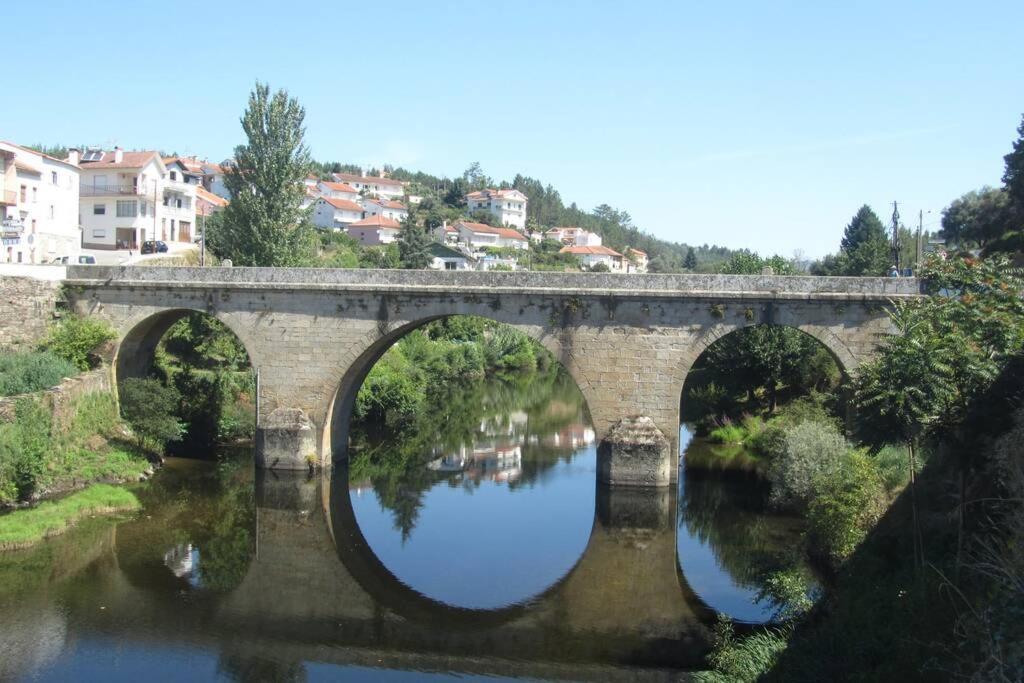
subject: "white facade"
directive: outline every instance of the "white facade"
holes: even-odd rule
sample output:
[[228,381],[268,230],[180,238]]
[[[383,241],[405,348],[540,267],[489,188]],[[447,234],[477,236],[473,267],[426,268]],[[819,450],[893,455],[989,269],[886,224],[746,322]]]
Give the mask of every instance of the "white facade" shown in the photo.
[[138,249],[147,240],[191,242],[195,231],[196,187],[177,175],[173,179],[156,152],[126,152],[116,149],[112,152],[88,152],[82,157],[79,210],[84,246],[97,249]]
[[348,200],[329,197],[321,197],[315,201],[313,216],[313,223],[318,227],[328,229],[343,229],[350,225],[359,221],[363,218],[362,207],[358,204]]
[[374,195],[390,199],[401,198],[404,194],[404,185],[399,181],[388,178],[341,173],[331,174],[336,182],[348,184],[361,194]]
[[346,230],[349,235],[365,246],[373,246],[389,244],[397,239],[401,226],[394,220],[378,216],[373,216],[356,222],[348,226]]
[[428,267],[437,270],[474,270],[476,267],[476,260],[468,255],[448,246],[436,242],[431,244],[429,251],[432,258]]
[[362,206],[365,216],[368,217],[378,215],[400,222],[408,216],[408,210],[405,206],[398,202],[393,200],[385,200],[363,199]]
[[486,189],[468,194],[466,198],[468,211],[486,210],[499,219],[503,225],[521,230],[525,230],[528,200],[525,195],[517,190],[500,190]]
[[561,249],[560,253],[574,255],[585,269],[591,269],[598,264],[603,264],[608,267],[609,271],[615,273],[627,273],[628,261],[620,254],[606,246],[566,246]]
[[459,221],[453,226],[458,232],[458,241],[474,247],[511,247],[519,249],[527,249],[529,244],[528,240],[515,230],[508,228],[497,228],[478,223],[463,221]]
[[347,200],[353,202],[360,202],[361,196],[357,190],[348,184],[335,182],[322,181],[317,184],[316,189],[320,196],[328,197]]
[[547,239],[553,239],[561,242],[566,245],[585,246],[602,246],[602,237],[597,234],[578,227],[556,227],[544,234]]
[[627,265],[629,272],[642,273],[646,273],[648,269],[648,255],[643,251],[632,248],[627,248],[626,255],[628,261]]
[[77,257],[81,247],[81,234],[78,217],[79,169],[74,165],[11,143],[0,142],[0,239],[2,243],[0,261],[12,263],[47,263],[64,256]]

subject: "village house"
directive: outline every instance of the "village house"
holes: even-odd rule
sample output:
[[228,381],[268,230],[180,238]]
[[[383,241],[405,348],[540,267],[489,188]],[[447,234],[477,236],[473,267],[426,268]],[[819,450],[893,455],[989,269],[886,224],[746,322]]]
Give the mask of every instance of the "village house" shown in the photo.
[[575,256],[582,266],[589,270],[599,263],[606,265],[611,273],[627,273],[624,256],[608,247],[604,246],[579,246],[573,245],[563,247],[559,253]]
[[316,200],[313,215],[313,223],[319,228],[341,230],[363,219],[363,210],[360,204],[349,200],[326,196],[322,196]]
[[629,272],[642,273],[646,273],[648,269],[648,256],[646,252],[631,247],[626,249],[626,257],[628,261]]
[[521,230],[525,230],[528,199],[525,194],[517,190],[504,190],[484,189],[466,195],[467,209],[471,212],[479,210],[486,210],[496,217],[503,225]]
[[81,248],[81,236],[78,217],[78,200],[80,172],[75,165],[9,142],[0,142],[0,239],[2,243],[0,261],[16,263],[46,263],[65,256],[76,258]]
[[197,217],[207,217],[227,206],[229,202],[225,199],[208,191],[202,186],[196,187],[196,213]]
[[473,256],[450,246],[436,242],[432,242],[428,247],[428,251],[432,258],[428,267],[437,270],[472,270],[476,269],[477,261]]
[[222,165],[199,159],[195,156],[178,156],[163,159],[165,166],[171,167],[172,162],[178,162],[191,174],[197,177],[201,185],[209,192],[226,199],[230,200],[230,194],[224,182],[225,171]]
[[487,247],[512,247],[518,249],[527,249],[529,242],[520,232],[510,228],[499,228],[479,223],[461,220],[455,223],[453,227],[458,232],[458,241],[476,248]]
[[332,178],[337,182],[349,185],[362,194],[390,199],[401,198],[404,194],[404,186],[402,182],[390,178],[342,173],[333,173]]
[[347,228],[347,233],[361,244],[365,246],[373,246],[389,244],[396,240],[400,230],[400,224],[392,219],[380,216],[371,216],[350,224]]
[[345,183],[325,181],[321,181],[316,184],[315,188],[320,196],[342,199],[352,202],[360,202],[361,197],[358,191],[353,187]]
[[367,198],[362,200],[362,207],[365,217],[380,215],[400,222],[408,216],[408,209],[401,203],[393,200],[381,199],[371,199]]
[[196,187],[177,174],[173,178],[156,151],[139,151],[127,152],[118,147],[111,151],[90,149],[80,156],[78,150],[72,150],[69,161],[79,164],[81,171],[79,217],[83,232],[83,246],[96,249],[138,249],[147,240],[191,242],[196,212],[195,203]]
[[596,233],[591,232],[579,227],[555,227],[545,233],[545,238],[555,240],[560,242],[567,246],[602,246],[602,237]]

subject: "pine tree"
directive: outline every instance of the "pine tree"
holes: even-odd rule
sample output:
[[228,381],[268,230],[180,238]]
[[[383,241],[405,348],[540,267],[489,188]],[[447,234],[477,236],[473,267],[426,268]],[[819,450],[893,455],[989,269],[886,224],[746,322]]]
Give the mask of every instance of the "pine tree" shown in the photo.
[[1019,216],[1024,218],[1024,116],[1018,130],[1019,138],[1014,142],[1012,152],[1004,156],[1005,170],[1002,180]]
[[686,254],[684,261],[684,267],[688,270],[692,271],[696,268],[698,263],[695,251],[693,247],[689,247]]
[[410,217],[406,217],[403,221],[397,240],[401,265],[405,269],[424,269],[429,265],[432,259],[428,249],[432,241],[424,229],[416,224]]
[[857,275],[880,276],[886,273],[892,259],[889,247],[889,241],[886,230],[878,216],[865,204],[860,208],[846,228],[841,243],[841,272],[836,274],[849,275]]
[[276,267],[306,265],[315,257],[317,235],[309,220],[309,212],[301,207],[305,193],[303,181],[311,168],[310,155],[304,143],[304,109],[282,89],[271,96],[268,84],[257,83],[241,121],[249,143],[235,148],[235,159],[226,166],[225,183],[233,198],[212,231],[208,229],[207,240],[210,247],[218,256],[232,260],[235,265]]

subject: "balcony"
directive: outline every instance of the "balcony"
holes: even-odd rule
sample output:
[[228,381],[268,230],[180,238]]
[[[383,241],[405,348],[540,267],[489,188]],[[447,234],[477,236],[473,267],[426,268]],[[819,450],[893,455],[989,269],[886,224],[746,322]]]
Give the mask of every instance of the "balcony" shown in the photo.
[[0,205],[10,205],[12,206],[17,204],[17,191],[14,190],[0,189]]
[[141,188],[134,185],[88,185],[82,184],[80,187],[80,197],[87,197],[133,196],[145,196],[148,194]]

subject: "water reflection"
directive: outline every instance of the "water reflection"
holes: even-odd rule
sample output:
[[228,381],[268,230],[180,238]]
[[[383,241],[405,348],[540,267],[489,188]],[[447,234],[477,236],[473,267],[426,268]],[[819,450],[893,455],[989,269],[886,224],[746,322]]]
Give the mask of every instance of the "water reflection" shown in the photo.
[[769,510],[767,485],[757,475],[758,462],[745,454],[726,451],[718,452],[703,439],[694,439],[685,425],[680,429],[680,443],[684,453],[679,489],[678,526],[678,555],[686,579],[697,595],[713,609],[741,622],[763,623],[777,618],[783,606],[765,592],[769,577],[780,571],[797,571],[813,584],[814,574],[798,550],[805,527],[803,519]]
[[[550,373],[515,379],[511,392],[508,379],[494,379],[475,387],[472,401],[446,401],[437,422],[471,424],[473,429],[460,429],[457,434],[431,433],[429,441],[410,434],[357,438],[360,445],[353,450],[349,476],[354,519],[371,551],[398,580],[425,597],[459,608],[489,609],[527,602],[554,584],[571,570],[586,547],[593,523],[596,458],[595,438],[581,393],[568,375],[556,368]],[[419,456],[406,445],[411,441],[421,450]]]

